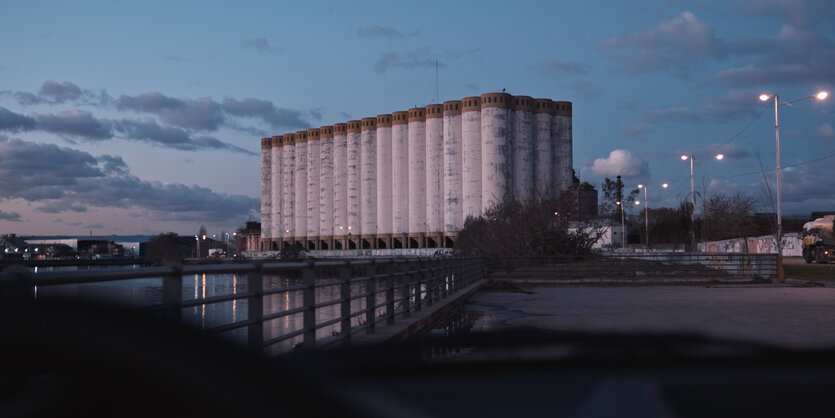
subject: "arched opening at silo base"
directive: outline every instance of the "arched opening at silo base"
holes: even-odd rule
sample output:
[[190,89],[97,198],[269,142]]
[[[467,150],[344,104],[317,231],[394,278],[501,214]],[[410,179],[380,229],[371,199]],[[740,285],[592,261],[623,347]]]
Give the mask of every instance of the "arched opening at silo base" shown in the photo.
[[284,249],[292,247],[291,246],[291,242],[289,241],[283,241],[283,243],[282,244]]
[[341,241],[337,240],[335,240],[334,243],[334,249],[340,250],[343,249],[343,245]]
[[316,250],[316,241],[309,240],[308,242],[307,240],[307,249],[310,250]]
[[377,248],[380,249],[385,249],[387,248],[387,244],[385,239],[377,239]]
[[295,246],[299,248],[305,248],[306,241],[301,241],[297,240],[295,243]]
[[361,249],[371,249],[373,248],[372,244],[373,243],[366,239],[361,239]]
[[454,246],[454,240],[451,238],[453,237],[445,237],[444,240],[444,247],[447,248],[453,248]]
[[413,238],[409,238],[409,248],[420,248],[419,246],[419,242],[417,239]]
[[434,238],[427,237],[426,240],[426,248],[437,248],[438,246]]
[[320,241],[319,243],[321,251],[322,250],[328,250],[330,249],[327,241]]
[[393,243],[392,247],[397,249],[401,249],[405,247],[403,247],[403,242],[399,239],[397,238],[392,239]]
[[357,241],[353,239],[348,239],[348,249],[357,249]]
[[271,249],[272,251],[276,251],[279,250],[279,243],[275,241],[271,242]]

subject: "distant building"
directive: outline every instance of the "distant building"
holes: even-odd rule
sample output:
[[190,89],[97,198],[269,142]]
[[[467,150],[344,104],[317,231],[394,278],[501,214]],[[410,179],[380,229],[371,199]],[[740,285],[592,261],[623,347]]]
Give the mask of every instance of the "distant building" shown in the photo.
[[561,193],[561,200],[562,210],[566,213],[561,215],[566,217],[571,220],[585,220],[595,218],[598,213],[598,191],[590,184],[586,182],[581,183],[575,177],[575,182],[572,186]]
[[246,224],[245,228],[235,230],[235,256],[241,256],[243,251],[260,251],[261,235],[261,222],[248,221]]

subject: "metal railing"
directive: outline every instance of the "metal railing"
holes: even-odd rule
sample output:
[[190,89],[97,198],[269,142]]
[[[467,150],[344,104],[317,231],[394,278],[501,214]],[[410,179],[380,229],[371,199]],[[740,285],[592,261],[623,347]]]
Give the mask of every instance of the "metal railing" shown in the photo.
[[485,260],[488,277],[496,278],[542,278],[556,281],[568,279],[635,279],[644,278],[700,280],[772,280],[778,276],[778,258],[776,254],[702,253],[636,253],[634,254],[595,254],[570,256],[520,257],[492,257]]
[[[154,267],[130,269],[57,271],[34,273],[24,269],[0,272],[0,293],[16,286],[14,294],[34,296],[47,287],[121,281],[145,278],[161,278],[161,302],[136,308],[179,322],[183,321],[183,309],[232,301],[247,300],[247,318],[204,329],[207,333],[216,334],[245,329],[247,337],[246,345],[252,351],[262,353],[279,343],[300,340],[293,348],[312,349],[340,342],[348,343],[357,332],[374,333],[379,324],[391,324],[468,286],[484,277],[484,266],[480,258],[444,258],[440,259],[403,258],[385,259],[349,260]],[[183,298],[183,277],[196,274],[246,274],[246,290],[217,296],[199,297],[187,300]],[[276,335],[265,334],[265,325],[297,315],[302,317],[301,326]],[[277,295],[289,298],[290,294],[301,295],[302,303],[298,306],[271,309],[264,303]],[[326,300],[317,297],[317,291],[324,288],[339,289],[337,298]],[[338,307],[338,314],[324,318],[316,312]],[[277,276],[281,284],[273,287]],[[323,336],[325,330],[331,330],[331,335]]]

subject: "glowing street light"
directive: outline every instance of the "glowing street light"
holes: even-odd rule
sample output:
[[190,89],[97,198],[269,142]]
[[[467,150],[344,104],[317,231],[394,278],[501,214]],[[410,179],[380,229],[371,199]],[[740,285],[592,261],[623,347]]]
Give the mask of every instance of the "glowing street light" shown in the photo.
[[621,211],[621,229],[622,245],[622,249],[625,248],[625,237],[624,216],[624,208],[621,201],[617,201],[616,204],[620,207]]
[[777,193],[777,228],[775,240],[778,252],[782,257],[782,220],[781,197],[781,176],[780,153],[778,106],[789,104],[812,98],[819,100],[825,100],[828,96],[828,91],[821,91],[816,94],[788,101],[781,104],[779,102],[779,94],[775,93],[771,95],[767,94],[762,94],[758,97],[761,101],[765,102],[773,98],[774,102],[775,122],[776,154]]

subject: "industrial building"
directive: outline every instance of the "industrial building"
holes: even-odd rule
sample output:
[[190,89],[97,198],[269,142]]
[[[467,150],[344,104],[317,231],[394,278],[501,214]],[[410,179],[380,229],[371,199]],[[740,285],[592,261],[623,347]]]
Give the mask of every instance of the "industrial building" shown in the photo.
[[266,252],[298,244],[307,250],[451,247],[468,216],[480,216],[497,203],[513,198],[523,201],[544,197],[558,197],[573,185],[572,146],[572,103],[498,93],[488,94],[451,101],[281,135],[261,139],[261,250]]

